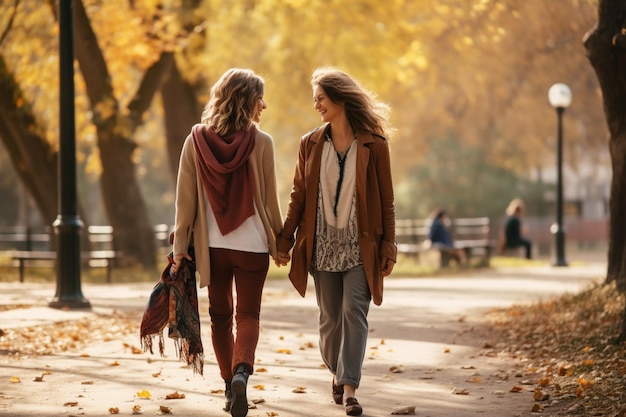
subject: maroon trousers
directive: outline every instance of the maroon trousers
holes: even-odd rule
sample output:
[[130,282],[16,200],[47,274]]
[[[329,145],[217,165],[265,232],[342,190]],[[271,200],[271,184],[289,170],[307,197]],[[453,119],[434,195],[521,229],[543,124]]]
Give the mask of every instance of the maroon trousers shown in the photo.
[[[269,266],[269,253],[256,253],[218,248],[210,248],[211,264],[211,278],[208,290],[209,298],[209,312],[211,321],[212,341],[221,376],[225,380],[232,380],[235,368],[239,365],[244,364],[252,374],[255,360],[255,352],[259,337],[261,300],[263,288]],[[233,332],[233,313],[237,331]],[[233,295],[233,278],[235,286],[236,302]]]

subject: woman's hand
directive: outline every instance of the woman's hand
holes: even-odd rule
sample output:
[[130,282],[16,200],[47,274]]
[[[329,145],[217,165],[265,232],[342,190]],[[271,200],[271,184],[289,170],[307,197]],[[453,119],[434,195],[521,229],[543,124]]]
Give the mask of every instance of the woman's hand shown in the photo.
[[383,277],[389,276],[391,273],[395,265],[395,261],[391,259],[386,257],[382,257],[381,268],[381,272]]
[[278,252],[277,254],[277,258],[275,259],[275,263],[278,267],[282,266],[286,266],[290,260],[290,256],[288,253],[282,252]]
[[178,254],[174,255],[173,263],[170,268],[170,272],[171,274],[175,274],[178,270],[179,269],[182,262],[182,259],[186,259],[190,261],[192,261],[192,259],[190,255],[186,253],[184,254]]

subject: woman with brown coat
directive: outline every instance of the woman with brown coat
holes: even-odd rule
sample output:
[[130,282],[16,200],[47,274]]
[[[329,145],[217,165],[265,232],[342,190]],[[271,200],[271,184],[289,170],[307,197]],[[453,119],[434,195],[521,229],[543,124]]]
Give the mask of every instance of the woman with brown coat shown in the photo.
[[278,254],[280,259],[286,259],[288,253],[293,247],[291,268],[289,276],[295,288],[304,296],[309,272],[313,275],[319,309],[320,351],[325,364],[333,375],[332,389],[334,401],[338,404],[344,404],[346,415],[360,415],[363,409],[356,399],[355,392],[359,386],[368,333],[367,317],[371,300],[377,305],[381,305],[383,293],[383,279],[391,273],[396,259],[394,198],[387,136],[389,132],[388,108],[345,72],[332,68],[319,68],[312,75],[313,98],[316,110],[325,124],[302,136],[286,220],[278,240]]

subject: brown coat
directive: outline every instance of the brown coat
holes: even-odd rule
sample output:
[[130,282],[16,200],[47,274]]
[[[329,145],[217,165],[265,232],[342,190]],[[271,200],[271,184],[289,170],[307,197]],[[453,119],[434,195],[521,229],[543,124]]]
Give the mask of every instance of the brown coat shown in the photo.
[[[395,243],[395,212],[388,143],[386,139],[380,136],[365,132],[357,132],[356,186],[357,220],[360,234],[359,243],[365,272],[374,303],[379,306],[382,302],[383,288],[383,276],[381,270],[381,260],[383,256],[395,261],[397,251]],[[312,259],[322,150],[324,142],[324,133],[330,126],[326,124],[301,138],[298,158],[288,210],[283,229],[277,243],[279,252],[287,252],[293,248],[291,269],[289,275],[291,282],[301,295],[305,295],[308,277]]]

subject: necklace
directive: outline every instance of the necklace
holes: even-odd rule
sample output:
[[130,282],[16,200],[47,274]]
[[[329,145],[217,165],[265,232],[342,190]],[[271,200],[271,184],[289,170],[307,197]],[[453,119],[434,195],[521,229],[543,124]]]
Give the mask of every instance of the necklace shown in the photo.
[[[341,152],[335,150],[339,167],[339,174],[337,182],[333,212],[336,218],[337,216],[337,210],[343,181],[344,175],[345,165],[347,157],[352,145],[356,139],[356,134],[353,130],[353,140],[345,151]],[[329,133],[326,134],[327,138],[333,145],[333,140]]]

